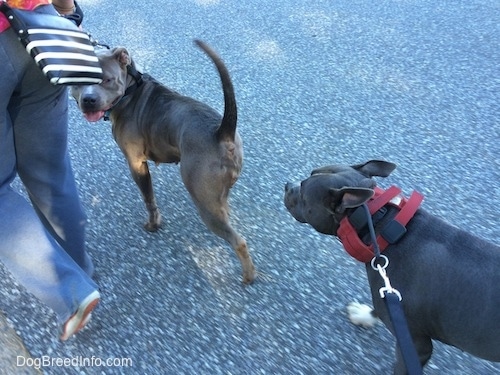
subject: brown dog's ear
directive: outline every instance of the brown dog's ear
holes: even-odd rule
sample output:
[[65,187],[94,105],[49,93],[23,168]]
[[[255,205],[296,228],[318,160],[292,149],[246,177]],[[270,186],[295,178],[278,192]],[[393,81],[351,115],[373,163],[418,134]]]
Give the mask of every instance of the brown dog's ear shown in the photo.
[[113,49],[113,55],[119,62],[121,67],[123,68],[131,64],[131,59],[129,54],[127,50],[123,47],[118,47]]
[[389,176],[392,171],[396,168],[396,164],[380,160],[371,160],[363,164],[352,165],[351,167],[359,171],[365,175],[365,176],[370,177],[376,176],[385,177]]
[[329,205],[332,210],[336,213],[342,214],[346,209],[350,208],[354,208],[360,206],[370,199],[373,196],[374,192],[372,189],[366,188],[356,188],[347,187],[339,189],[330,188],[330,196],[332,199]]

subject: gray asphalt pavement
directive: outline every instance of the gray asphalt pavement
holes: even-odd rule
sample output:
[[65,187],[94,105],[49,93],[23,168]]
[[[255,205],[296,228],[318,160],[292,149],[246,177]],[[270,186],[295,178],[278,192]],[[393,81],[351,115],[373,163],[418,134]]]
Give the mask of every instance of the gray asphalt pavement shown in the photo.
[[[247,287],[242,286],[239,263],[229,247],[208,231],[198,217],[174,165],[152,166],[154,185],[165,224],[159,233],[151,234],[141,229],[146,214],[138,191],[129,176],[127,165],[115,144],[107,122],[87,123],[72,104],[71,111],[71,151],[84,205],[88,214],[88,248],[97,266],[97,280],[102,289],[102,300],[86,329],[68,343],[59,343],[54,314],[26,293],[1,269],[0,308],[32,357],[32,368],[40,361],[46,374],[389,374],[393,362],[394,340],[383,325],[370,330],[353,326],[347,320],[345,306],[352,300],[371,303],[363,265],[350,258],[334,238],[318,234],[293,220],[282,204],[284,183],[306,177],[313,168],[332,163],[357,163],[378,157],[398,164],[398,169],[379,185],[399,184],[408,195],[414,188],[425,194],[424,208],[455,224],[498,244],[500,189],[500,6],[495,0],[388,0],[240,1],[218,0],[158,1],[113,1],[79,0],[86,13],[85,26],[98,39],[112,46],[126,46],[147,73],[180,92],[201,100],[222,111],[223,101],[218,75],[208,58],[192,44],[195,37],[204,40],[220,53],[232,75],[239,105],[239,129],[244,141],[246,159],[242,175],[232,192],[232,221],[249,242],[257,268],[268,276]],[[436,342],[435,352],[425,374],[500,374],[500,365],[483,361]]]

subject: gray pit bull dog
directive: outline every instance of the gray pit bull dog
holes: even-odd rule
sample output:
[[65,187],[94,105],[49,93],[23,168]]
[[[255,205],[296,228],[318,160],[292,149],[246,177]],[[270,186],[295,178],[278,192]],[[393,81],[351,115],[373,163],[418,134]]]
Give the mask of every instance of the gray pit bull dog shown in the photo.
[[81,110],[88,121],[97,121],[108,114],[112,124],[113,136],[127,160],[133,178],[141,192],[149,214],[149,219],[145,226],[147,231],[155,231],[160,227],[161,217],[155,198],[147,160],[157,163],[180,163],[180,175],[195,204],[202,219],[210,230],[228,242],[236,252],[243,269],[243,281],[248,284],[254,280],[256,272],[245,241],[229,224],[229,214],[228,197],[230,189],[238,179],[242,166],[243,152],[241,139],[236,129],[237,109],[233,86],[227,69],[218,55],[204,43],[198,40],[194,42],[213,60],[221,78],[225,105],[223,116],[205,104],[188,97],[183,96],[164,86],[149,76],[138,73],[134,62],[125,48],[116,48],[97,52],[104,74],[104,80],[100,85],[72,86],[71,92]]
[[[457,228],[419,208],[406,226],[406,233],[387,247],[383,253],[390,260],[386,271],[391,283],[402,295],[402,302],[408,325],[423,367],[431,357],[434,339],[461,349],[481,358],[495,362],[500,361],[500,247]],[[394,164],[383,161],[372,160],[366,163],[352,166],[333,165],[313,170],[311,176],[298,184],[286,183],[284,203],[291,215],[299,222],[309,224],[320,233],[339,236],[342,219],[351,220],[357,208],[373,199],[374,189],[378,189],[372,177],[377,176],[386,177],[396,168]],[[366,267],[375,313],[392,332],[392,326],[384,301],[380,298],[379,289],[385,285],[378,271],[374,270],[368,261]],[[399,210],[394,204],[389,203],[373,216],[376,233],[383,232],[384,228],[395,216]],[[394,374],[406,374],[406,369],[401,354],[397,348]],[[360,234],[359,238],[366,244],[371,243],[369,234]]]

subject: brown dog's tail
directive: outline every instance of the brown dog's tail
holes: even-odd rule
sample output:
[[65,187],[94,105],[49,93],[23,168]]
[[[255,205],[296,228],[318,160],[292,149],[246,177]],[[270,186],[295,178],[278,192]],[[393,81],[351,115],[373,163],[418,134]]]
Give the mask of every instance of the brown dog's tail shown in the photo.
[[221,140],[227,138],[234,140],[237,122],[237,108],[233,85],[228,71],[222,60],[215,51],[202,41],[196,39],[195,44],[205,52],[213,61],[220,75],[224,96],[224,102],[225,104],[223,117],[220,125],[216,133],[217,140]]

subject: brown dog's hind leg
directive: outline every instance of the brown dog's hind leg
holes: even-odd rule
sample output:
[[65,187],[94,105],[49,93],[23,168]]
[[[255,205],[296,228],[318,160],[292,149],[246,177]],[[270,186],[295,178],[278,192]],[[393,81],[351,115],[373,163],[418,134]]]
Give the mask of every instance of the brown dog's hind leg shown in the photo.
[[201,217],[207,226],[213,233],[226,240],[231,245],[239,259],[243,270],[243,282],[246,284],[253,282],[256,275],[254,264],[248,251],[246,240],[241,237],[230,225],[228,222],[228,214],[225,209],[221,208],[219,213],[215,214],[199,209]]
[[[239,259],[243,270],[243,282],[247,284],[252,282],[256,276],[256,271],[250,255],[248,249],[246,241],[232,228],[229,222],[229,212],[228,197],[231,186],[233,185],[238,175],[239,169],[226,160],[221,166],[221,159],[205,158],[201,158],[197,156],[192,158],[186,157],[181,161],[180,170],[183,181],[198,211],[201,218],[209,230],[229,243],[235,252]],[[219,152],[217,149],[212,152]]]
[[227,241],[234,250],[241,263],[243,271],[243,282],[246,284],[252,283],[256,276],[256,271],[253,262],[249,253],[246,241],[229,225],[229,214],[227,204],[227,202],[219,202],[217,209],[212,204],[210,208],[204,206],[195,200],[200,216],[206,225],[213,233]]

